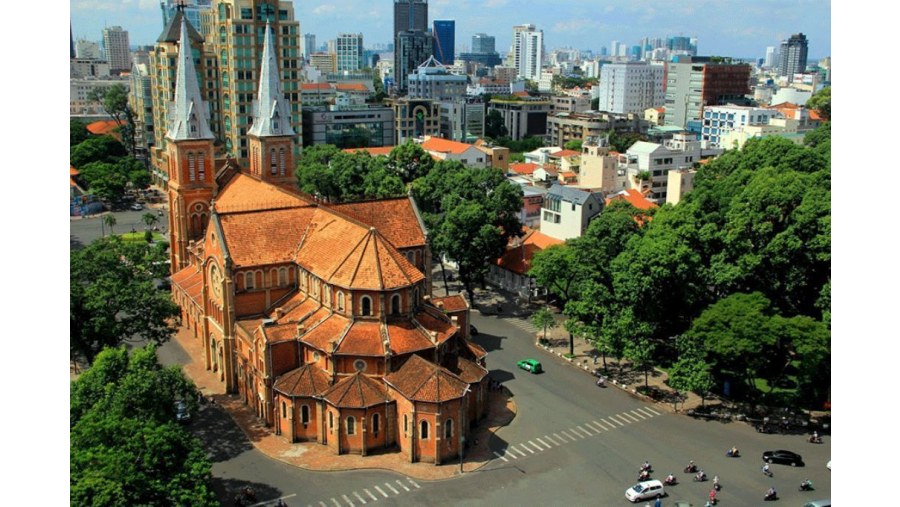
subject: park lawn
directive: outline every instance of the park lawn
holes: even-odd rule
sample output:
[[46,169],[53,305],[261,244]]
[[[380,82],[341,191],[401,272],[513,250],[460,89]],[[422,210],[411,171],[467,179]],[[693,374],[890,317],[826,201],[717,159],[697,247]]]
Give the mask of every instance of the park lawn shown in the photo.
[[[121,234],[120,236],[124,241],[129,242],[146,242],[145,234],[142,230],[141,232],[132,232]],[[167,240],[165,236],[159,233],[153,233],[153,241],[156,242]]]

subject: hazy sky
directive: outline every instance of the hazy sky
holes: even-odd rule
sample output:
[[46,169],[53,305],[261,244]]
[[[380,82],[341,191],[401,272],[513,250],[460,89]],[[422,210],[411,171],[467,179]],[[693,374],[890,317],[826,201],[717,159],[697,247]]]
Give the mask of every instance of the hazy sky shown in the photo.
[[[808,36],[810,59],[831,56],[831,0],[443,0],[429,0],[429,22],[436,19],[455,19],[457,52],[470,45],[472,34],[483,32],[496,37],[497,49],[503,56],[509,47],[513,25],[531,23],[543,30],[547,50],[557,47],[599,50],[602,46],[610,47],[612,39],[635,45],[643,37],[690,36],[699,38],[699,54],[755,58],[764,57],[766,46],[775,46],[793,33],[802,32]],[[296,16],[304,33],[315,33],[318,45],[340,32],[364,33],[364,45],[392,42],[392,0],[310,0],[294,2]],[[152,44],[162,30],[162,19],[158,0],[71,0],[71,23],[75,37],[100,40],[103,26],[119,25],[129,31],[131,44]]]

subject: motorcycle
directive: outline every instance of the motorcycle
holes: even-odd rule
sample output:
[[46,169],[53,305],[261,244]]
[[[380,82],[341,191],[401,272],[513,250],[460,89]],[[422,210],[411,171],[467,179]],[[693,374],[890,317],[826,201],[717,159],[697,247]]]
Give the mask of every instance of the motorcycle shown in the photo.
[[735,449],[731,449],[726,452],[726,456],[728,457],[732,457],[736,458],[741,456],[739,450]]
[[800,487],[799,485],[798,491],[811,491],[814,489],[810,480],[806,480],[802,482],[801,481]]
[[602,387],[605,388],[606,386],[606,382],[604,377],[600,377],[597,381],[596,384],[598,387]]
[[673,486],[677,484],[677,479],[674,475],[670,475],[664,480],[664,484],[669,486]]
[[774,501],[778,499],[777,494],[774,490],[767,491],[764,497],[764,501]]
[[648,463],[650,462],[646,462],[640,466],[640,471],[643,471],[652,472],[652,466]]
[[714,479],[713,483],[713,487],[716,492],[720,491],[721,490],[721,486],[717,479]]
[[705,482],[707,479],[706,473],[701,472],[699,473],[698,473],[693,477],[693,481],[696,482]]
[[645,470],[640,472],[637,481],[639,482],[646,481],[650,479],[650,473]]
[[697,472],[698,468],[695,464],[690,464],[684,468],[684,473],[693,473]]
[[711,490],[709,494],[709,500],[712,505],[716,505],[717,503],[716,492],[715,490]]
[[807,438],[809,443],[822,444],[823,440],[821,436],[812,435]]

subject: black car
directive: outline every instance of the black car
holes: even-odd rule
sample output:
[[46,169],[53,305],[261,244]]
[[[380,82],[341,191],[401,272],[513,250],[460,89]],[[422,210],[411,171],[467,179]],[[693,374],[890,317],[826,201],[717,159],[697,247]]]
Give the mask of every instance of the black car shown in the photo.
[[776,450],[774,451],[767,451],[762,454],[762,460],[768,463],[775,463],[786,464],[792,466],[805,466],[801,456],[793,452],[785,450]]
[[478,335],[479,333],[476,327],[475,326],[470,324],[470,334],[473,335]]

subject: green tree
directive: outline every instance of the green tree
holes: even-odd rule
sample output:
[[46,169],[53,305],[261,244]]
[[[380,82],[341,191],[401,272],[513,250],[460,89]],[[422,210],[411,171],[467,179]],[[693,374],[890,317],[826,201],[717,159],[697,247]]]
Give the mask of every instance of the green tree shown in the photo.
[[824,120],[829,121],[831,113],[831,97],[830,99],[831,86],[823,88],[817,92],[807,101],[806,106],[807,108],[815,110]]
[[547,330],[556,326],[556,321],[552,313],[548,308],[544,307],[535,312],[532,316],[531,321],[534,326],[538,328],[543,328],[543,340],[546,341]]
[[568,244],[554,245],[535,253],[532,262],[532,266],[528,273],[529,277],[533,278],[538,286],[543,287],[559,298],[562,305],[566,304],[575,294],[578,287],[578,281],[583,274],[576,249]]
[[70,148],[70,164],[80,170],[85,165],[92,162],[103,162],[114,163],[120,158],[127,154],[125,147],[117,140],[111,136],[90,137],[79,144]]
[[91,367],[71,384],[70,394],[70,501],[72,505],[107,505],[118,506],[141,505],[189,505],[210,506],[218,504],[211,486],[211,465],[199,441],[175,422],[175,399],[185,400],[192,409],[196,409],[197,390],[177,367],[164,368],[158,363],[153,345],[135,351],[130,358],[124,348],[108,349],[99,354]]
[[575,139],[565,143],[564,148],[568,150],[581,151],[582,149],[583,141],[579,139]]
[[128,147],[129,151],[133,155],[135,152],[135,132],[134,113],[131,109],[128,103],[128,91],[124,85],[120,84],[116,84],[108,88],[95,88],[88,94],[88,100],[97,101],[101,103],[104,110],[116,123],[122,136],[124,144]]
[[508,136],[508,130],[504,123],[502,115],[498,110],[492,109],[485,118],[485,136],[495,140]]
[[86,129],[87,123],[81,119],[70,118],[70,148],[77,145],[91,137],[90,132]]
[[599,98],[595,98],[591,100],[591,110],[596,111],[600,110],[599,109]]
[[141,219],[148,228],[151,227],[159,221],[157,214],[147,212],[142,215]]
[[115,235],[95,241],[86,247],[70,252],[70,345],[73,358],[84,357],[90,362],[104,347],[115,346],[127,341],[138,340],[160,343],[167,341],[177,329],[180,313],[169,294],[156,290],[154,280],[159,277],[168,260],[164,250],[144,243],[128,243]]
[[609,140],[610,144],[616,152],[625,153],[636,141],[647,141],[650,139],[642,134],[632,132],[628,132],[620,134],[615,131],[609,131]]
[[645,388],[649,388],[649,373],[654,365],[654,360],[655,344],[645,337],[639,337],[625,342],[625,355],[632,363],[635,369],[644,373],[645,381]]
[[118,201],[124,196],[128,181],[126,176],[120,173],[116,164],[98,161],[86,164],[80,171],[81,177],[87,184],[90,191],[97,197],[111,201]]
[[668,382],[670,386],[678,391],[685,392],[694,392],[701,396],[701,406],[705,405],[705,398],[714,385],[714,380],[709,366],[701,356],[695,355],[687,355],[681,357],[674,363],[669,371],[669,377]]
[[111,237],[114,233],[114,227],[117,223],[116,217],[111,213],[106,215],[102,218],[103,222],[109,229]]
[[419,145],[411,141],[407,142],[392,149],[388,157],[388,167],[401,178],[404,184],[410,183],[418,178],[425,176],[433,169],[435,162],[431,155],[427,152]]

